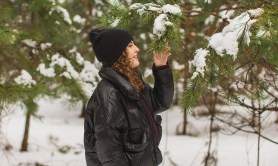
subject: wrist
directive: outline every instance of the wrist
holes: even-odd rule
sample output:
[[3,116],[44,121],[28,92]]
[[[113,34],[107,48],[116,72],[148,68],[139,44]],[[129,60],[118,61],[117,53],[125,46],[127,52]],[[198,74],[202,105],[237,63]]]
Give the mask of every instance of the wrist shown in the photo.
[[153,64],[153,69],[159,69],[157,70],[168,68],[169,66],[168,61],[167,60],[166,64],[159,65],[159,66],[154,63]]
[[154,61],[154,66],[156,67],[165,66],[163,65],[168,65],[168,62],[162,63],[155,63]]

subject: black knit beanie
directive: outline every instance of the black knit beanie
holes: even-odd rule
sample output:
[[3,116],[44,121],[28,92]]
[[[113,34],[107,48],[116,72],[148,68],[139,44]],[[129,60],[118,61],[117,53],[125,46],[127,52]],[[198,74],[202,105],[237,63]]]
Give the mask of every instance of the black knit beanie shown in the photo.
[[98,61],[102,62],[103,66],[112,66],[115,61],[122,55],[122,53],[133,39],[133,38],[127,31],[119,29],[94,29],[89,32],[90,41],[92,44],[94,52]]

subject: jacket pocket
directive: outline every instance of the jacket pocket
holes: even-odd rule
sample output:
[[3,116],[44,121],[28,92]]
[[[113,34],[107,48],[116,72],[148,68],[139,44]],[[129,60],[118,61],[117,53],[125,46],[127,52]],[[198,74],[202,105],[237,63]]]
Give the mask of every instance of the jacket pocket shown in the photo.
[[144,143],[145,139],[144,141],[144,134],[141,128],[137,128],[139,129],[132,129],[128,131],[127,140],[127,142],[134,144],[140,144]]
[[130,132],[122,133],[124,134],[123,137],[124,137],[123,142],[124,153],[129,162],[130,165],[135,166],[142,166],[142,164],[140,163],[144,162],[144,156],[145,156],[144,152],[148,144],[146,137],[146,134],[141,130],[143,129],[132,129],[128,131]]
[[138,128],[139,129],[131,129],[127,132],[126,133],[122,133],[123,141],[123,143],[124,151],[133,153],[142,152],[146,147],[148,143],[147,142],[147,137],[145,133],[144,133],[142,129]]

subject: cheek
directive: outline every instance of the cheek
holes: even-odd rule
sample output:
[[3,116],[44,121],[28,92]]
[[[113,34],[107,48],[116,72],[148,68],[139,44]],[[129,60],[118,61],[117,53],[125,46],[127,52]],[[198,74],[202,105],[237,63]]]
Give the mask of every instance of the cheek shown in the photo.
[[134,58],[134,62],[133,60],[134,64],[135,66],[136,64],[136,68],[139,64],[139,59],[138,58]]
[[129,57],[131,56],[130,49],[127,48],[125,51],[125,52],[128,58]]

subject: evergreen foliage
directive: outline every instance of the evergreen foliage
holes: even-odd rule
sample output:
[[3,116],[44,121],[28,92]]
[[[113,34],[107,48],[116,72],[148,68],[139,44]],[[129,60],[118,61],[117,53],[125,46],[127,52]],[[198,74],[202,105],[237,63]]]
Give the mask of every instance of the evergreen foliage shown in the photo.
[[[37,99],[46,96],[55,98],[65,95],[69,96],[71,102],[81,101],[85,104],[94,87],[99,80],[97,76],[92,74],[95,80],[88,80],[75,76],[75,72],[80,74],[89,65],[88,61],[82,63],[77,57],[81,56],[93,62],[92,49],[87,36],[89,29],[118,27],[127,29],[136,36],[135,40],[140,49],[141,67],[151,66],[151,56],[144,56],[145,52],[149,55],[156,51],[160,51],[167,42],[172,49],[172,55],[169,62],[173,59],[186,66],[182,71],[175,70],[175,81],[179,82],[183,77],[185,90],[180,103],[185,110],[189,110],[199,104],[201,96],[210,98],[209,93],[216,93],[228,104],[236,104],[257,110],[272,110],[277,107],[277,84],[277,68],[278,60],[277,51],[278,25],[277,0],[251,1],[221,1],[199,0],[182,1],[169,0],[153,1],[141,0],[122,0],[112,4],[108,1],[66,1],[61,4],[56,0],[2,0],[0,4],[0,95],[0,113],[9,104],[21,103],[26,109],[26,113],[36,117],[36,112],[38,108]],[[208,38],[216,34],[229,24],[233,17],[251,9],[255,9],[262,6],[264,13],[256,18],[252,18],[258,20],[252,25],[250,30],[247,28],[238,40],[239,50],[235,57],[227,51],[220,56],[217,51],[208,45]],[[204,74],[198,74],[191,80],[192,74],[197,70],[196,66],[192,68],[192,71],[188,71],[188,66],[192,65],[191,61],[199,48],[203,48],[208,51],[205,62]],[[162,13],[167,24],[163,33],[154,32],[155,22]],[[18,84],[15,80],[22,75],[22,71],[28,72],[31,78],[29,83]],[[163,11],[162,8],[168,4],[176,8],[175,4],[179,5],[181,11],[176,14]],[[53,68],[55,75],[51,76],[43,73],[37,69],[42,65],[47,69]],[[64,65],[57,63],[53,65],[53,55],[58,55],[59,59],[63,61]],[[246,34],[249,30],[251,34],[249,46],[246,42]],[[90,84],[91,90],[83,89]],[[252,103],[245,102],[244,98],[249,99]]]
[[[250,30],[252,34],[250,44],[243,42],[245,36],[248,31],[245,31],[239,39],[239,51],[237,54],[236,58],[234,58],[226,52],[224,55],[218,55],[212,47],[208,47],[209,52],[205,60],[206,65],[203,76],[199,74],[196,78],[192,77],[188,82],[188,86],[181,101],[183,107],[189,109],[195,106],[199,100],[201,94],[199,93],[216,92],[228,102],[236,103],[248,107],[254,107],[257,109],[261,109],[262,105],[264,109],[268,110],[275,106],[275,100],[277,100],[276,92],[277,94],[276,82],[277,76],[277,57],[274,52],[277,52],[277,25],[275,19],[277,19],[277,6],[268,6],[264,8],[264,13],[256,19],[258,19],[251,28]],[[241,100],[243,98],[250,99],[255,105],[252,106]],[[268,104],[259,105],[264,101]],[[197,68],[194,67],[195,72]]]
[[[163,8],[166,3],[144,3],[146,4],[139,3],[135,3],[129,6],[122,3],[116,2],[114,4],[110,4],[107,10],[108,11],[105,15],[101,17],[100,22],[101,20],[99,27],[106,28],[113,28],[117,27],[124,28],[138,26],[150,25],[151,23],[154,24],[152,40],[148,49],[148,54],[152,55],[153,51],[161,51],[165,45],[165,44],[169,44],[172,48],[178,48],[182,42],[181,43],[181,39],[182,33],[181,34],[180,29],[182,18],[182,11],[176,13],[166,12]],[[175,10],[181,10],[178,5],[173,5],[170,7],[175,7]],[[159,22],[158,16],[160,16],[162,21],[160,20],[163,25],[159,25],[155,22]],[[161,31],[156,32],[155,28],[157,25]],[[147,32],[151,31],[151,29],[146,29]],[[162,18],[164,16],[161,16],[165,14],[165,18]]]
[[[30,116],[39,117],[36,115],[38,108],[37,100],[44,97],[57,98],[66,95],[71,103],[81,101],[85,104],[92,93],[97,81],[96,71],[94,64],[85,59],[92,59],[91,52],[91,46],[87,44],[88,40],[83,34],[87,35],[86,24],[90,24],[90,19],[85,19],[84,17],[91,17],[84,11],[83,18],[77,15],[73,16],[69,14],[73,7],[78,8],[84,8],[84,6],[78,6],[79,2],[73,1],[61,4],[54,0],[48,0],[44,1],[36,0],[5,0],[0,2],[0,9],[1,13],[0,20],[0,93],[0,117],[3,110],[8,111],[7,106],[15,104],[20,104],[26,111],[26,119],[25,130],[21,150],[26,152],[28,145],[28,135]],[[65,7],[69,7],[69,12]]]

